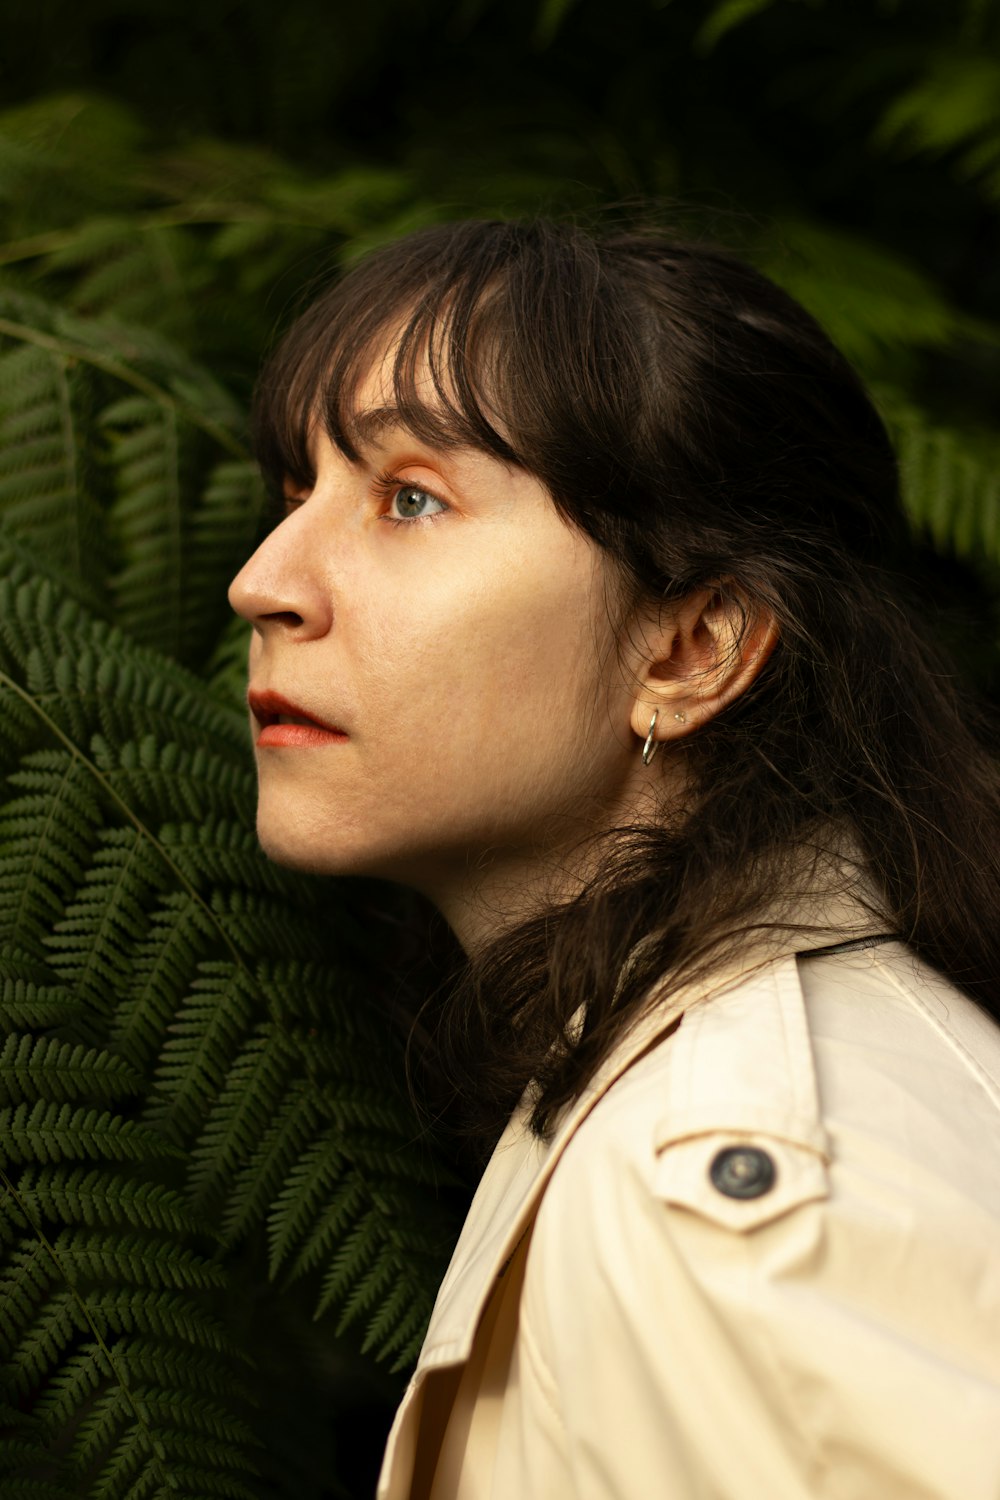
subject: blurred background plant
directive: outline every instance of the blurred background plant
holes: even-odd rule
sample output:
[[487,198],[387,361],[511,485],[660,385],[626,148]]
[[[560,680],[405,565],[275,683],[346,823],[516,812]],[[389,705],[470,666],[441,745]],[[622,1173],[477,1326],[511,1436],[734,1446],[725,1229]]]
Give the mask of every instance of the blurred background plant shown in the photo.
[[224,587],[266,524],[264,500],[246,448],[245,411],[261,352],[314,284],[373,245],[437,218],[530,213],[627,216],[639,200],[687,234],[722,240],[746,254],[802,299],[861,369],[899,440],[909,514],[922,549],[925,597],[967,668],[993,696],[1000,690],[997,599],[1000,564],[1000,6],[997,0],[621,0],[370,0],[369,4],[203,0],[195,8],[154,0],[45,0],[5,17],[0,125],[0,1018],[4,1037],[0,1321],[5,1367],[0,1466],[5,1497],[295,1496],[297,1500],[370,1494],[391,1409],[416,1348],[471,1182],[447,1140],[429,1141],[404,1098],[401,1015],[421,990],[420,963],[404,946],[405,913],[391,892],[299,880],[266,864],[252,839],[253,768],[241,708],[245,630],[229,618]]

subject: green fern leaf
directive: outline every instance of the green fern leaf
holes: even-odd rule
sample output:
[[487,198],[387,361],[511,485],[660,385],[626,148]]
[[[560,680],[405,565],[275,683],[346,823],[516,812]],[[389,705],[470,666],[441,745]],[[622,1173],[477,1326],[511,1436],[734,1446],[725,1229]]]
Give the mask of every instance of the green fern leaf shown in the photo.
[[[224,590],[258,535],[263,489],[245,454],[240,433],[243,416],[208,374],[149,331],[78,317],[38,297],[0,285],[0,516],[75,579],[92,609],[115,616],[137,639],[182,659],[201,664],[229,617]],[[156,235],[138,237],[144,255],[155,247]]]
[[91,856],[101,818],[93,781],[77,757],[64,750],[44,750],[24,755],[17,770],[7,776],[8,788],[23,793],[0,807],[0,846],[5,851],[0,871],[0,942],[14,938],[42,953],[44,934],[62,913]]
[[788,216],[782,220],[779,237],[772,234],[756,247],[755,258],[760,267],[807,307],[841,349],[870,379],[879,377],[888,356],[902,349],[941,347],[960,337],[992,337],[992,332],[954,308],[918,265],[860,236]]
[[189,1182],[194,1201],[201,1207],[221,1205],[232,1179],[253,1152],[261,1133],[261,1121],[269,1119],[279,1108],[299,1057],[281,1030],[268,1024],[254,1028],[233,1061],[223,1084],[213,1101],[197,1143],[193,1149]]
[[[269,1268],[272,1278],[276,1276],[289,1256],[305,1234],[319,1235],[323,1252],[332,1244],[362,1206],[364,1196],[357,1181],[351,1183],[347,1194],[339,1194],[331,1200],[329,1196],[341,1178],[345,1169],[344,1142],[335,1132],[326,1131],[304,1150],[293,1168],[275,1201],[268,1220]],[[309,1263],[301,1261],[293,1268],[293,1275],[309,1268]],[[321,1226],[316,1223],[321,1211],[323,1215]]]
[[58,977],[71,986],[93,1015],[109,1014],[116,996],[130,973],[130,947],[142,941],[148,926],[148,907],[164,886],[165,872],[162,858],[142,830],[113,828],[100,831],[94,856],[76,895],[44,942],[48,958]]
[[323,1280],[316,1316],[321,1316],[334,1304],[342,1305],[336,1331],[340,1334],[360,1315],[368,1311],[376,1300],[388,1294],[394,1280],[392,1263],[385,1255],[379,1215],[370,1209],[354,1225],[333,1255]]
[[179,999],[191,990],[204,949],[212,944],[214,933],[201,902],[192,894],[176,891],[165,893],[150,913],[145,936],[133,951],[132,975],[127,988],[120,993],[110,1032],[110,1045],[139,1067],[148,1068],[156,1057],[178,1009]]
[[159,1135],[132,1120],[123,1119],[106,1111],[43,1100],[39,1100],[30,1107],[26,1104],[0,1109],[0,1160],[22,1164],[67,1161],[81,1158],[93,1159],[136,1160],[176,1154],[176,1150]]
[[240,887],[250,890],[270,890],[277,896],[283,889],[283,877],[279,867],[263,858],[254,829],[246,822],[207,817],[200,823],[162,824],[159,837],[176,865],[197,890],[220,885]]
[[16,1197],[25,1212],[36,1222],[49,1221],[59,1224],[119,1229],[123,1222],[149,1230],[158,1230],[179,1236],[204,1231],[204,1225],[191,1212],[184,1197],[178,1190],[166,1184],[131,1178],[99,1169],[31,1167],[25,1170],[15,1184]]
[[197,978],[170,1028],[171,1034],[163,1046],[157,1073],[157,1092],[150,1102],[149,1118],[161,1125],[171,1137],[190,1139],[196,1132],[216,1099],[248,1029],[260,1011],[259,998],[247,973],[236,965],[217,962],[200,964]]
[[204,745],[189,751],[174,741],[160,744],[151,734],[138,741],[113,744],[99,733],[91,738],[91,753],[106,782],[126,804],[158,821],[180,813],[196,819],[215,817],[239,819],[247,815],[248,770],[246,764],[234,763],[230,755],[218,754]]
[[312,1088],[301,1079],[292,1078],[278,1107],[259,1138],[245,1154],[245,1160],[233,1171],[221,1223],[222,1234],[230,1245],[237,1243],[256,1225],[264,1221],[269,1209],[315,1131],[319,1117],[319,1103]]
[[153,1288],[218,1288],[224,1285],[224,1275],[217,1266],[211,1266],[193,1251],[178,1246],[172,1241],[95,1230],[88,1227],[74,1227],[63,1231],[54,1242],[55,1255],[63,1275],[74,1284],[84,1280]]
[[80,1018],[80,1007],[65,988],[49,983],[40,984],[22,977],[3,973],[4,964],[0,958],[0,1035],[29,1028],[59,1028],[61,1032],[68,1029]]
[[927,535],[941,552],[954,554],[976,564],[1000,564],[1000,446],[991,435],[958,432],[931,424],[925,416],[896,393],[883,388],[878,391],[881,406],[893,436],[899,457],[904,501],[914,529]]
[[230,704],[242,714],[246,711],[247,677],[248,654],[252,628],[248,621],[234,615],[226,624],[217,638],[215,647],[205,669],[206,680],[213,693],[219,700]]
[[99,453],[88,429],[88,409],[93,398],[92,383],[68,355],[0,339],[0,512],[7,522],[44,549],[53,560],[84,581],[104,571],[110,560]]
[[134,217],[93,219],[77,227],[73,235],[48,257],[49,273],[72,273],[70,305],[83,316],[143,325],[172,336],[191,337],[193,313],[191,297],[199,282],[199,268],[194,256],[195,248],[187,236],[168,226],[138,226]]
[[13,1104],[47,1098],[68,1101],[83,1097],[108,1102],[138,1092],[141,1080],[120,1058],[112,1054],[50,1038],[10,1035],[0,1051],[0,1097]]

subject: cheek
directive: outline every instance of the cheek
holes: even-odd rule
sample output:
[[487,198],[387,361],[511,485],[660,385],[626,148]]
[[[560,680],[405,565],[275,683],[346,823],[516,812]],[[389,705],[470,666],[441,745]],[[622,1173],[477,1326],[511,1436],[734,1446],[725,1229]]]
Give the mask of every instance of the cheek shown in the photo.
[[373,631],[366,677],[371,696],[385,705],[382,716],[398,752],[385,747],[393,763],[437,779],[428,794],[434,802],[482,799],[484,813],[505,802],[530,807],[551,797],[563,777],[579,785],[581,759],[588,777],[618,745],[612,734],[609,694],[613,650],[603,597],[594,581],[574,574],[565,582],[512,571],[501,582],[495,579],[457,599],[452,585],[434,608],[426,602],[419,618],[402,608],[391,628]]
[[412,882],[433,859],[463,862],[485,847],[524,847],[553,819],[575,818],[613,790],[629,759],[627,722],[601,574],[591,551],[570,543],[554,560],[550,542],[501,556],[495,546],[478,566],[423,566],[353,591],[342,602],[339,623],[322,647],[324,664],[350,707],[352,738],[341,752],[271,761],[262,775],[258,828],[264,848],[278,861],[333,873],[377,874]]

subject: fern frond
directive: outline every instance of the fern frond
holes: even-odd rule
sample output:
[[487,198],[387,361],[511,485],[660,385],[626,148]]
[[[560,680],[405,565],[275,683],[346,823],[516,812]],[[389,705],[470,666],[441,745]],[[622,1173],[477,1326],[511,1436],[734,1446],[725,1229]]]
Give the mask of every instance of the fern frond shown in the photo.
[[198,1300],[171,1292],[138,1290],[130,1288],[103,1288],[87,1295],[87,1307],[97,1325],[117,1334],[138,1332],[144,1336],[155,1334],[197,1348],[205,1348],[238,1359],[240,1351],[218,1320],[209,1316]]
[[362,1344],[363,1352],[374,1352],[382,1361],[394,1357],[393,1368],[399,1369],[411,1364],[416,1357],[427,1329],[430,1310],[425,1299],[414,1295],[413,1284],[400,1278],[368,1320]]
[[158,1240],[148,1237],[95,1230],[88,1226],[69,1228],[60,1233],[54,1241],[54,1252],[62,1272],[70,1282],[100,1281],[118,1284],[125,1282],[135,1287],[195,1289],[219,1288],[224,1285],[224,1276],[219,1268],[206,1262],[203,1257],[169,1239]]
[[[382,1360],[394,1354],[393,1368],[401,1368],[414,1357],[430,1316],[431,1304],[426,1288],[439,1273],[450,1239],[447,1222],[433,1201],[402,1177],[377,1181],[366,1175],[363,1180],[367,1212],[330,1259],[314,1316],[319,1317],[332,1305],[341,1305],[337,1328],[342,1331],[364,1316],[365,1322],[363,1348]],[[408,1342],[389,1328],[384,1308],[390,1299],[410,1307]]]
[[234,614],[217,638],[213,652],[205,667],[205,677],[212,692],[219,700],[230,704],[241,713],[245,711],[246,702],[248,654],[252,628],[248,621]]
[[161,856],[140,828],[105,828],[99,833],[95,853],[76,894],[45,940],[45,949],[54,972],[74,989],[92,1015],[110,1014],[119,989],[125,985],[131,968],[130,948],[143,940],[148,926],[148,908],[163,889],[166,874]]
[[730,32],[771,7],[776,0],[719,0],[712,7],[700,26],[694,40],[694,50],[697,54],[706,55]]
[[259,1014],[259,1000],[249,975],[237,965],[219,962],[200,964],[199,973],[170,1027],[170,1035],[163,1046],[157,1071],[157,1091],[150,1101],[149,1116],[174,1138],[190,1140],[197,1132],[218,1094],[255,1016]]
[[934,424],[896,392],[880,389],[877,394],[899,455],[904,502],[913,527],[930,537],[938,549],[976,563],[1000,564],[1000,445],[989,435],[956,432]]
[[[225,1471],[235,1464],[246,1471],[247,1453],[235,1444],[225,1444],[164,1425],[157,1425],[152,1434],[143,1424],[137,1423],[126,1428],[113,1451],[105,1460],[99,1476],[89,1479],[88,1494],[95,1500],[116,1500],[120,1496],[128,1496],[132,1500],[147,1496],[160,1500],[177,1493],[195,1495],[214,1494],[259,1500],[252,1489],[238,1475]],[[108,1412],[101,1412],[108,1431],[120,1426],[125,1404],[112,1402]],[[98,1429],[90,1446],[95,1446],[105,1434]]]
[[872,379],[880,375],[888,354],[904,349],[941,347],[961,337],[993,337],[993,332],[957,309],[916,263],[861,236],[802,219],[784,217],[781,222],[777,250],[773,234],[756,246],[754,257],[758,264],[812,313],[842,351]]
[[7,779],[9,789],[21,792],[0,808],[0,845],[5,853],[0,869],[0,943],[17,935],[18,941],[42,953],[44,934],[61,913],[81,880],[99,831],[101,816],[92,778],[76,756],[64,750],[44,750],[26,754]]
[[79,1004],[64,987],[48,983],[39,984],[25,978],[2,973],[4,966],[0,961],[0,1035],[29,1028],[57,1028],[64,1031],[81,1017]]
[[323,1280],[322,1288],[315,1315],[320,1318],[333,1304],[340,1304],[340,1314],[336,1327],[338,1333],[342,1333],[354,1320],[371,1309],[373,1303],[388,1294],[395,1280],[396,1267],[386,1253],[379,1216],[369,1209],[353,1226],[333,1255]]
[[104,573],[110,558],[98,451],[89,430],[88,417],[94,393],[86,377],[66,354],[0,339],[0,512],[8,523],[82,581]]
[[[293,1167],[272,1206],[268,1218],[269,1272],[272,1278],[276,1277],[288,1257],[306,1234],[312,1229],[316,1217],[325,1209],[329,1213],[329,1196],[342,1176],[345,1164],[343,1141],[331,1131],[325,1131],[306,1147]],[[348,1202],[344,1210],[340,1210],[331,1235],[336,1236],[344,1223],[349,1221],[360,1205],[360,1200]]]
[[233,1061],[222,1086],[214,1098],[198,1140],[191,1153],[190,1187],[195,1203],[203,1208],[221,1203],[236,1172],[243,1166],[259,1141],[262,1124],[277,1112],[299,1059],[287,1037],[271,1023],[254,1027]]
[[78,1159],[147,1160],[152,1157],[176,1155],[176,1150],[159,1135],[134,1121],[103,1111],[82,1106],[75,1108],[69,1103],[56,1103],[42,1099],[30,1106],[26,1104],[0,1109],[0,1160],[22,1164],[68,1161]]
[[204,1224],[193,1215],[185,1199],[177,1189],[162,1183],[127,1177],[101,1169],[32,1167],[25,1170],[15,1184],[17,1199],[29,1216],[38,1221],[106,1228],[120,1227],[124,1222],[145,1229],[181,1235],[204,1231]]
[[103,415],[103,424],[108,433],[119,495],[113,514],[114,537],[124,562],[111,584],[115,617],[140,641],[179,657],[183,647],[185,535],[185,492],[193,476],[185,473],[185,455],[181,421],[176,408],[136,394],[114,403]]
[[226,391],[202,367],[189,360],[177,347],[140,325],[117,324],[78,317],[59,305],[0,284],[0,334],[16,343],[40,349],[80,363],[167,407],[173,407],[189,423],[209,437],[226,453],[242,462],[247,456],[239,436],[243,415]]
[[133,951],[132,975],[127,989],[120,993],[110,1031],[110,1044],[139,1067],[147,1068],[157,1055],[182,997],[190,990],[206,947],[212,944],[213,930],[202,904],[191,892],[166,892],[150,913],[145,937]]
[[97,202],[108,207],[129,203],[142,176],[139,148],[144,133],[132,110],[113,100],[80,93],[68,93],[58,96],[35,97],[6,110],[0,116],[0,173],[7,198],[24,218],[19,233],[60,224],[73,224]]
[[[184,618],[187,635],[180,656],[214,677],[213,690],[222,697],[222,686],[214,660],[206,660],[205,643],[221,641],[233,618],[225,595],[230,579],[249,557],[259,539],[266,511],[266,494],[256,463],[225,460],[211,468],[190,515],[190,539],[185,569],[186,596]],[[245,713],[246,655],[245,648],[233,699],[239,710]],[[240,618],[231,638],[247,640],[247,623]]]
[[234,887],[219,886],[211,894],[211,908],[219,927],[242,954],[255,958],[300,956],[319,962],[329,953],[331,936],[336,933],[336,921],[331,913],[330,931],[322,932],[315,919],[315,891],[304,890],[301,904],[294,905],[286,901],[278,902],[266,893]]
[[110,441],[118,495],[111,517],[112,535],[123,562],[111,582],[114,616],[138,640],[180,660],[196,662],[231,618],[224,592],[229,579],[253,547],[263,508],[263,489],[256,467],[248,462],[216,461],[203,436],[182,421],[177,409],[136,394],[114,402],[101,417]]
[[73,272],[69,305],[81,315],[155,327],[162,332],[190,337],[193,313],[190,297],[199,280],[194,246],[188,237],[168,225],[139,226],[134,216],[88,220],[48,256],[49,273]]
[[283,875],[279,867],[263,857],[253,826],[244,821],[207,817],[202,822],[164,823],[160,829],[160,838],[164,847],[170,850],[172,860],[197,890],[212,886],[232,886],[255,890],[268,890],[277,895],[283,890]]
[[142,1082],[120,1057],[78,1044],[74,1045],[53,1038],[10,1035],[0,1050],[0,1098],[14,1104],[46,1098],[68,1101],[85,1097],[107,1102],[138,1092]]
[[[91,609],[114,616],[137,639],[182,660],[201,666],[230,615],[224,598],[228,581],[251,549],[259,528],[264,493],[242,442],[242,414],[208,373],[149,331],[80,317],[43,299],[0,284],[0,516],[77,581]],[[163,243],[153,235],[139,236],[144,255]]]
[[[14,1267],[4,1280],[4,1307],[11,1320],[5,1319],[0,1335],[5,1364],[4,1384],[20,1398],[42,1383],[47,1369],[59,1362],[78,1336],[88,1331],[87,1319],[78,1294],[72,1289],[50,1290],[57,1279],[54,1270],[39,1250],[39,1278],[36,1284],[29,1281],[27,1263]],[[48,1279],[41,1279],[43,1269]]]
[[230,754],[218,754],[204,743],[191,751],[172,741],[161,743],[151,734],[137,741],[114,744],[99,733],[91,738],[91,750],[95,764],[105,773],[107,782],[125,802],[158,821],[179,815],[195,818],[228,818],[238,820],[248,815],[248,764],[233,761]]
[[237,1243],[255,1225],[264,1221],[269,1209],[316,1129],[319,1117],[319,1106],[314,1090],[301,1079],[292,1077],[277,1110],[250,1151],[245,1153],[245,1159],[232,1173],[231,1182],[221,1221],[222,1234],[229,1245]]

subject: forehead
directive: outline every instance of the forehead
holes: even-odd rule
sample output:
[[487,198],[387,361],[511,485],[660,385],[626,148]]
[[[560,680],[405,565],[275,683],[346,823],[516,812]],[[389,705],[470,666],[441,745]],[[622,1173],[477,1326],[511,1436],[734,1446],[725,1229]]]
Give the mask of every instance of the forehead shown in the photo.
[[407,336],[413,328],[399,325],[376,341],[371,353],[357,355],[351,362],[339,361],[329,385],[316,402],[312,419],[324,428],[334,443],[351,458],[361,449],[380,446],[392,429],[401,430],[443,449],[471,448],[507,462],[519,462],[495,412],[487,407],[477,379],[464,369],[459,375],[446,334],[436,349],[428,337],[419,341]]

